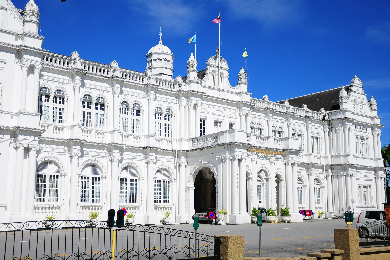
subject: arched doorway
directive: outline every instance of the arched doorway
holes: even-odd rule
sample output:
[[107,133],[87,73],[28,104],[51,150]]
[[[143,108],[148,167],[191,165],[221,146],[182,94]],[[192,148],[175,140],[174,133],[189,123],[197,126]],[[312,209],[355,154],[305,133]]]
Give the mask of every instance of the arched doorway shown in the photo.
[[196,176],[194,186],[195,187],[194,194],[194,207],[195,213],[202,213],[210,211],[214,211],[216,208],[216,181],[213,172],[208,168],[201,168]]

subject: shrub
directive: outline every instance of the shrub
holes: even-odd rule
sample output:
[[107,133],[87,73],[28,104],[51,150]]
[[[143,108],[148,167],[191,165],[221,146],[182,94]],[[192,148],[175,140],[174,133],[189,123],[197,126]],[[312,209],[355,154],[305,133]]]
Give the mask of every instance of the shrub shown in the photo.
[[44,218],[47,220],[54,220],[55,218],[55,216],[53,215],[48,215]]
[[266,211],[266,216],[276,216],[275,210],[271,209],[273,208],[268,208]]
[[130,212],[126,214],[126,218],[129,219],[130,218],[134,218],[135,217],[135,213],[131,212]]
[[165,218],[168,218],[170,214],[170,212],[164,212],[163,214]]
[[221,209],[217,211],[219,214],[223,215],[227,215],[227,211],[223,209]]
[[282,208],[280,208],[280,215],[283,216],[290,216],[289,208],[282,206]]
[[97,219],[99,215],[99,213],[94,211],[91,211],[89,214],[89,218],[90,220],[95,219]]
[[261,211],[259,210],[254,207],[253,207],[252,211],[251,216],[257,216],[257,214]]

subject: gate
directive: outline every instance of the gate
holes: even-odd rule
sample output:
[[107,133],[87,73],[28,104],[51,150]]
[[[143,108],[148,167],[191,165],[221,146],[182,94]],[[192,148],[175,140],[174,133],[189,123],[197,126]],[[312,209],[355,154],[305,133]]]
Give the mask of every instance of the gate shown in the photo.
[[[113,233],[107,226],[106,222],[99,222],[92,227],[90,221],[68,221],[55,220],[51,221],[38,221],[0,224],[0,260],[20,259],[87,260],[111,260]],[[196,233],[161,226],[143,225],[128,225],[117,230],[114,255],[116,259],[185,259],[197,257],[214,257],[214,237],[206,235]]]

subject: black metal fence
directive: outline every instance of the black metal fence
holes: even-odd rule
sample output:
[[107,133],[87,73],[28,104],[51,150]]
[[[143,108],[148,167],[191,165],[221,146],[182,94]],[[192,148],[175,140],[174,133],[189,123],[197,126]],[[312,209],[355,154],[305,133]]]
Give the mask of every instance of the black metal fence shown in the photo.
[[360,226],[358,230],[360,239],[359,242],[359,246],[363,247],[368,246],[390,245],[390,228],[387,226],[386,221],[380,220],[376,220],[378,221],[369,222],[362,226]]
[[71,260],[76,259],[80,260],[109,259],[182,259],[198,257],[209,257],[214,256],[214,237],[206,235],[195,233],[162,226],[142,225],[129,225],[116,231],[116,239],[113,245],[114,231],[106,226],[106,222],[99,222],[92,226],[89,221],[53,220],[54,221],[38,221],[0,224],[0,259],[40,259]]

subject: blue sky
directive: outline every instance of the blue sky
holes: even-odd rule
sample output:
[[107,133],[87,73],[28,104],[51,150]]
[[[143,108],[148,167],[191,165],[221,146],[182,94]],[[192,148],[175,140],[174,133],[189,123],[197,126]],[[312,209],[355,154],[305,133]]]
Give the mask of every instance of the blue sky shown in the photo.
[[[372,95],[377,101],[381,123],[386,126],[382,129],[382,144],[390,144],[390,29],[390,4],[388,0],[356,1],[262,0],[200,0],[196,1],[174,0],[117,0],[113,1],[93,0],[68,0],[64,2],[57,0],[35,0],[40,9],[41,33],[44,37],[43,48],[59,54],[68,55],[77,50],[81,58],[107,64],[115,60],[124,68],[144,72],[146,65],[145,55],[149,49],[158,43],[160,26],[162,27],[163,43],[169,47],[175,56],[174,65],[174,76],[186,76],[186,62],[194,50],[194,44],[187,44],[189,38],[197,32],[197,52],[198,70],[204,69],[207,59],[215,53],[218,43],[218,25],[211,23],[221,10],[221,54],[229,63],[230,81],[233,86],[237,83],[237,75],[241,67],[245,65],[242,55],[246,47],[248,52],[247,65],[249,88],[253,98],[261,98],[267,94],[271,101],[277,101],[347,85],[356,74],[363,82],[363,88],[369,99]],[[12,0],[16,7],[22,9],[28,0]]]

